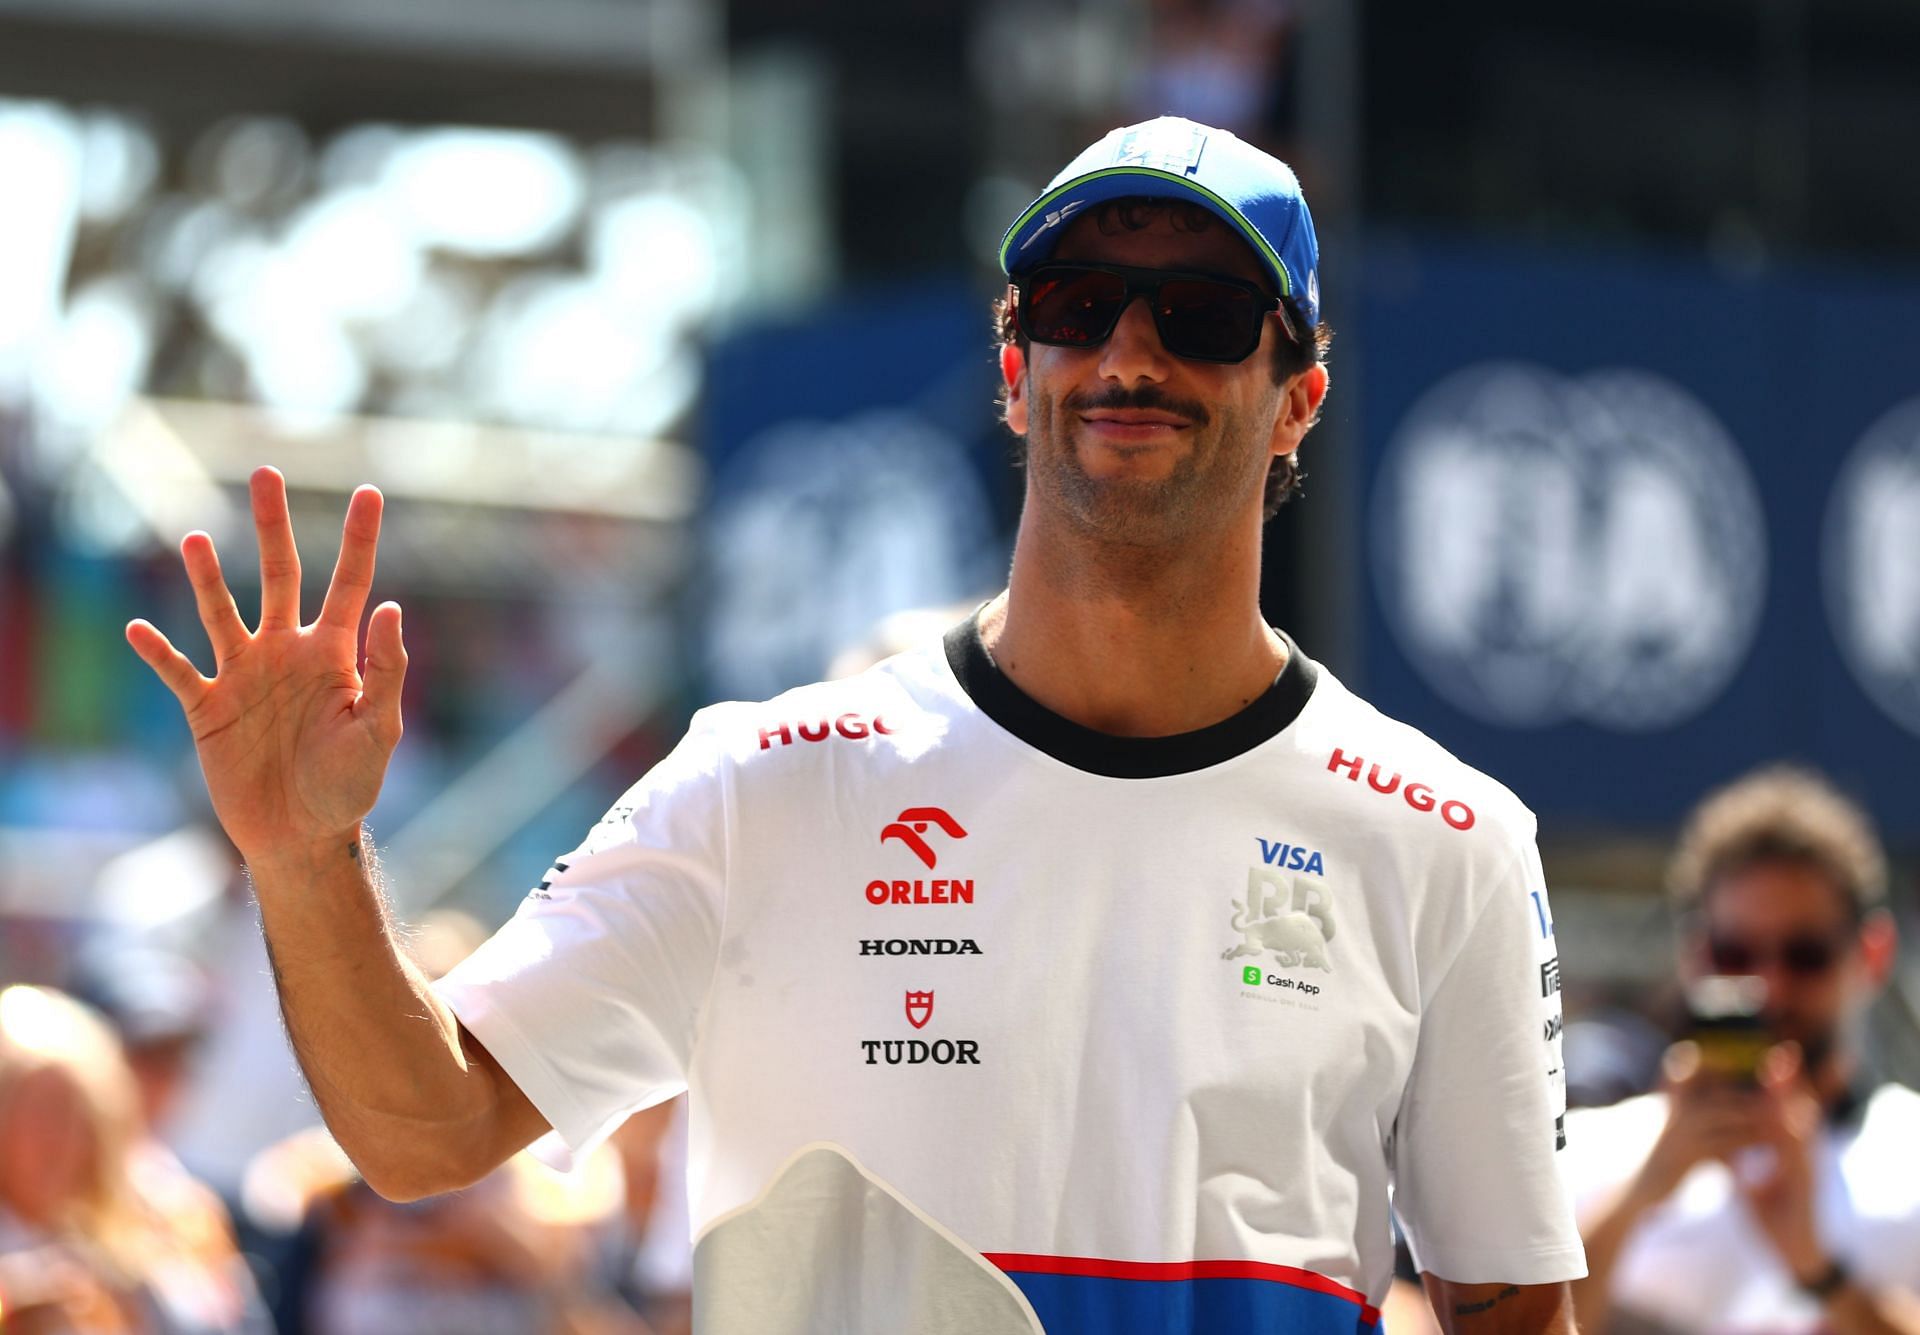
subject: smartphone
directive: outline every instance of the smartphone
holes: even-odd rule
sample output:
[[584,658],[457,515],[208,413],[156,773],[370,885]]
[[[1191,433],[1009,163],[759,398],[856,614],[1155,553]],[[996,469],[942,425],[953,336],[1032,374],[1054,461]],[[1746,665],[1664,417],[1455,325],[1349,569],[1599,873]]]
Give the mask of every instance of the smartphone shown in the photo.
[[1765,1021],[1766,981],[1760,977],[1717,975],[1700,978],[1686,987],[1687,1027],[1684,1036],[1698,1046],[1703,1070],[1714,1078],[1735,1084],[1756,1084],[1759,1066],[1775,1040]]

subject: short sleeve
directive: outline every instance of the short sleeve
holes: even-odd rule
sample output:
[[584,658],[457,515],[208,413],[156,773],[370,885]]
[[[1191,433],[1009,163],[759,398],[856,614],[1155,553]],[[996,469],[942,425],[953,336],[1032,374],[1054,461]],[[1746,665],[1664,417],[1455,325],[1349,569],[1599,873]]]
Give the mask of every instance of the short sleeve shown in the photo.
[[462,1023],[515,1082],[575,1154],[590,1148],[633,1112],[683,1091],[702,1006],[712,979],[724,906],[726,828],[725,771],[708,712],[703,711],[680,744],[610,810],[578,849],[557,860],[507,924],[433,987]]
[[1575,1109],[1567,1117],[1567,1148],[1558,1156],[1561,1175],[1569,1193],[1577,1219],[1584,1218],[1601,1205],[1614,1199],[1622,1186],[1641,1168],[1666,1122],[1666,1100],[1661,1093],[1647,1093],[1604,1107]]
[[1464,942],[1423,1009],[1414,1063],[1396,1123],[1393,1156],[1396,1205],[1418,1268],[1457,1283],[1552,1283],[1585,1275],[1584,1253],[1554,1156],[1564,1139],[1565,1087],[1560,1055],[1560,978],[1552,919],[1537,851],[1528,837],[1475,916]]

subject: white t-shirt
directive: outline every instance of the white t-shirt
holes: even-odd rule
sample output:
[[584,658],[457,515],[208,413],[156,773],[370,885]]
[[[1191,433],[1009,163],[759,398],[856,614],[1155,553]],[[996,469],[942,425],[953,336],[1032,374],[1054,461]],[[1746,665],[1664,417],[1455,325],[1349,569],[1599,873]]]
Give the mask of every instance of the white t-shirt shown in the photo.
[[[1713,1161],[1695,1168],[1668,1199],[1645,1216],[1619,1255],[1609,1288],[1617,1309],[1679,1332],[1803,1333],[1826,1329],[1818,1301],[1802,1292],[1748,1210],[1728,1167]],[[1920,1288],[1920,1174],[1913,1169],[1913,1146],[1920,1141],[1920,1093],[1886,1084],[1864,1101],[1857,1113],[1829,1126],[1818,1142],[1815,1156],[1817,1229],[1824,1244],[1867,1287]],[[1573,1111],[1561,1165],[1580,1215],[1602,1208],[1643,1164],[1666,1121],[1666,1096],[1651,1093],[1605,1108]]]
[[1390,1190],[1421,1267],[1458,1282],[1552,1283],[1585,1273],[1583,1255],[1553,1158],[1565,1094],[1559,1070],[1559,977],[1530,813],[1506,790],[1355,697],[1296,649],[1273,689],[1231,720],[1178,738],[1114,739],[1049,713],[998,673],[971,623],[855,678],[700,711],[684,740],[556,867],[494,938],[438,985],[441,995],[572,1147],[589,1145],[631,1111],[690,1087],[696,1305],[708,1330],[1166,1331],[1371,1329],[1391,1275]]

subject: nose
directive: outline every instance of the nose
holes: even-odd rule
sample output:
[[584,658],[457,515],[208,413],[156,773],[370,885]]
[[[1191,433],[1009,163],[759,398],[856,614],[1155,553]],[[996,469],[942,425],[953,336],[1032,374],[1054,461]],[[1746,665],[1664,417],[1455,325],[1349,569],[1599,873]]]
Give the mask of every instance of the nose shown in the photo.
[[1102,377],[1123,383],[1165,380],[1169,370],[1169,355],[1161,344],[1146,297],[1140,296],[1128,303],[1103,347],[1099,368]]
[[1764,981],[1766,993],[1765,1013],[1769,1023],[1775,1024],[1792,1009],[1793,999],[1803,994],[1806,982],[1785,966],[1777,956],[1754,962],[1752,973]]

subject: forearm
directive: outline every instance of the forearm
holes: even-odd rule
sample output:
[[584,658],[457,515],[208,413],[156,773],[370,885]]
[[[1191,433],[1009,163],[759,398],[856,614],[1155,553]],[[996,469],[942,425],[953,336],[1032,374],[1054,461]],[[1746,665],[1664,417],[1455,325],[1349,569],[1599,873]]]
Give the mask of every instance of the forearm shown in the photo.
[[1441,1329],[1449,1335],[1574,1335],[1574,1307],[1566,1283],[1526,1285],[1485,1283],[1469,1284],[1446,1280],[1429,1273],[1422,1277]]
[[1837,1335],[1920,1335],[1920,1298],[1905,1291],[1876,1290],[1851,1280],[1832,1294],[1823,1306],[1829,1327]]
[[465,1048],[457,1021],[433,993],[394,932],[369,842],[358,832],[317,846],[248,860],[288,1034],[328,1128],[370,1184],[386,1196],[411,1198],[468,1184],[518,1147],[499,1145],[500,1093],[483,1055]]
[[1588,1272],[1585,1277],[1571,1282],[1573,1305],[1583,1335],[1605,1335],[1611,1324],[1611,1279],[1623,1248],[1652,1202],[1637,1181],[1630,1181],[1608,1205],[1581,1225]]

